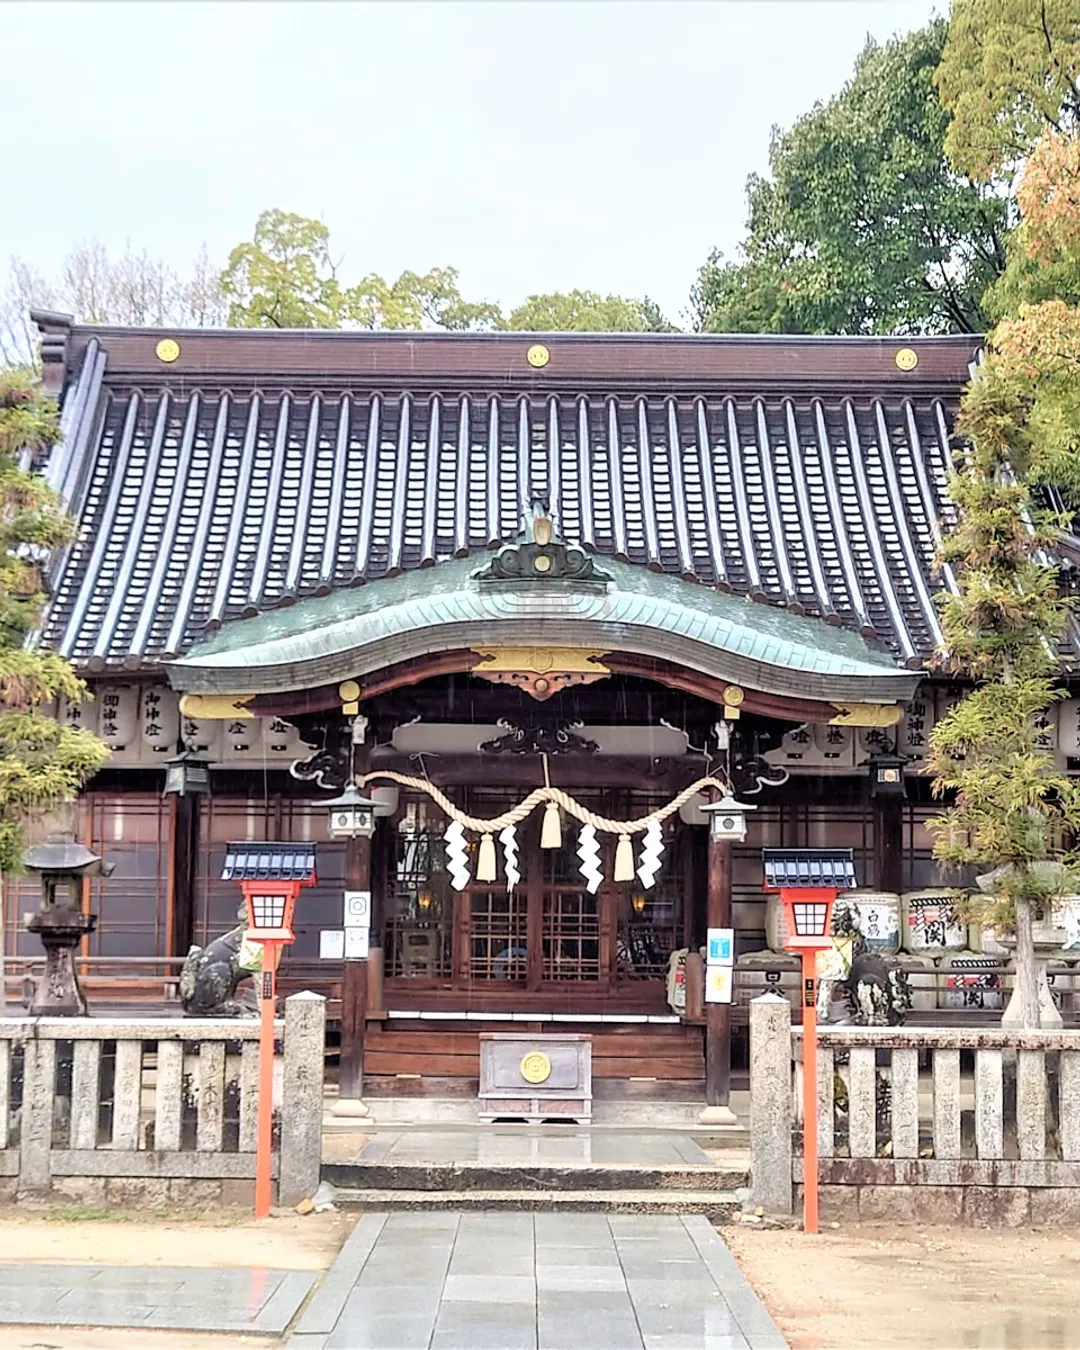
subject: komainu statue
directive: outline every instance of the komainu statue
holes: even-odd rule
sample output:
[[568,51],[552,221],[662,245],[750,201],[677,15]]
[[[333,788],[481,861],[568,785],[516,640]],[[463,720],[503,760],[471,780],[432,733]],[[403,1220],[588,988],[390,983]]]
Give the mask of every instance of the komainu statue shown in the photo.
[[185,1016],[214,1017],[234,1017],[255,1015],[258,1011],[256,990],[250,988],[237,997],[237,986],[252,973],[250,966],[242,964],[241,950],[247,925],[245,908],[239,910],[240,923],[233,929],[214,939],[205,947],[191,946],[180,974],[178,987],[179,997]]

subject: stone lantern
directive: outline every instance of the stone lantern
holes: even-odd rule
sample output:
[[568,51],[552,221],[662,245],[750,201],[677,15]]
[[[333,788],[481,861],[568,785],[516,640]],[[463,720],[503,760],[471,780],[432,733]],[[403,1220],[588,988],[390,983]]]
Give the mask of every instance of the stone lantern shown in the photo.
[[116,863],[108,863],[83,845],[75,842],[51,842],[27,848],[24,857],[26,870],[40,874],[42,887],[42,903],[39,911],[26,917],[25,928],[39,936],[45,949],[45,970],[35,989],[29,1012],[36,1016],[87,1016],[87,1003],[79,983],[74,961],[75,951],[82,939],[94,931],[97,915],[83,913],[81,903],[83,879],[90,877],[111,875]]

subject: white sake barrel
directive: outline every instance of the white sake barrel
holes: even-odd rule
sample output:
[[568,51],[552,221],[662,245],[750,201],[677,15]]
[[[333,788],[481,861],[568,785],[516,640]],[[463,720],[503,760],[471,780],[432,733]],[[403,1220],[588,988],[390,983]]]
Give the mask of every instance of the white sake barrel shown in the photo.
[[863,936],[870,950],[882,955],[894,955],[900,949],[900,898],[898,894],[866,888],[858,888],[838,894],[833,911],[833,932],[840,932],[841,911],[845,908],[857,910],[856,927]]
[[[833,909],[833,933],[838,931],[839,913],[842,907],[857,906],[859,911],[859,928],[866,938],[871,950],[886,955],[897,953],[900,945],[899,921],[900,911],[900,898],[897,894],[865,888],[839,893]],[[787,927],[785,908],[778,894],[772,893],[767,898],[765,927],[767,943],[774,952],[786,951]]]
[[1064,960],[1080,959],[1080,895],[1069,895],[1055,898],[1053,905],[1053,924],[1066,932],[1062,950]]
[[938,956],[967,949],[968,933],[967,924],[956,912],[956,894],[951,888],[929,888],[901,894],[902,944],[905,950],[914,955]]

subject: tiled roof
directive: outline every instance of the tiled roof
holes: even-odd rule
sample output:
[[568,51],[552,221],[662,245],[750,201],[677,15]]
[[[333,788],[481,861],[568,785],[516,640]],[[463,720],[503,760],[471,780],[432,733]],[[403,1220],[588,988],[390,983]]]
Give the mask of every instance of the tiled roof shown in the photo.
[[[919,665],[940,636],[932,593],[952,580],[933,571],[941,526],[952,514],[946,491],[950,416],[973,345],[927,344],[919,363],[936,377],[904,385],[881,340],[823,346],[708,339],[593,341],[604,360],[576,377],[570,365],[535,372],[504,357],[505,338],[481,348],[467,335],[426,345],[412,336],[332,335],[325,360],[335,373],[287,375],[207,368],[242,347],[245,363],[282,350],[271,335],[218,334],[190,368],[152,367],[153,334],[78,331],[63,407],[67,436],[48,469],[80,520],[79,537],[55,570],[45,641],[85,667],[132,666],[178,654],[226,620],[504,543],[518,536],[530,500],[549,500],[562,536],[602,555],[697,580],[876,636],[901,663]],[[473,377],[455,346],[499,355]],[[349,351],[376,371],[349,378],[338,368]],[[135,369],[140,340],[151,354],[151,367]],[[434,351],[450,373],[442,381],[430,372]],[[875,386],[860,374],[860,351],[867,370],[885,371]],[[737,358],[754,376],[722,374]],[[836,351],[836,373],[825,375],[822,357]],[[620,351],[634,378],[614,376]],[[194,335],[182,335],[185,353],[199,351]],[[639,374],[653,360],[657,378]]]
[[843,890],[852,889],[857,886],[852,849],[764,849],[762,854],[766,889],[837,888]]
[[276,842],[246,842],[228,843],[222,874],[222,881],[256,880],[261,881],[276,880],[308,882],[315,878],[315,846]]

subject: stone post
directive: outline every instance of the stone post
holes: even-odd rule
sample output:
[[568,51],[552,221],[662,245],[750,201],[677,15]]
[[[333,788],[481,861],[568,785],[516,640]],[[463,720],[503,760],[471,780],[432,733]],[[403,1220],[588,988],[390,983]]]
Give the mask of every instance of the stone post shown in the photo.
[[30,1038],[23,1043],[25,1052],[22,1105],[18,1193],[48,1192],[51,1185],[51,1153],[56,1071],[56,1040]]
[[326,1001],[322,996],[309,992],[302,992],[285,999],[284,1064],[278,1199],[281,1206],[291,1206],[314,1194],[320,1179],[322,1130]]
[[750,1001],[750,1122],[752,1203],[773,1214],[791,1214],[793,1207],[792,1162],[792,1130],[794,1115],[792,1076],[792,1051],[791,1004],[787,999],[773,994],[767,994]]

